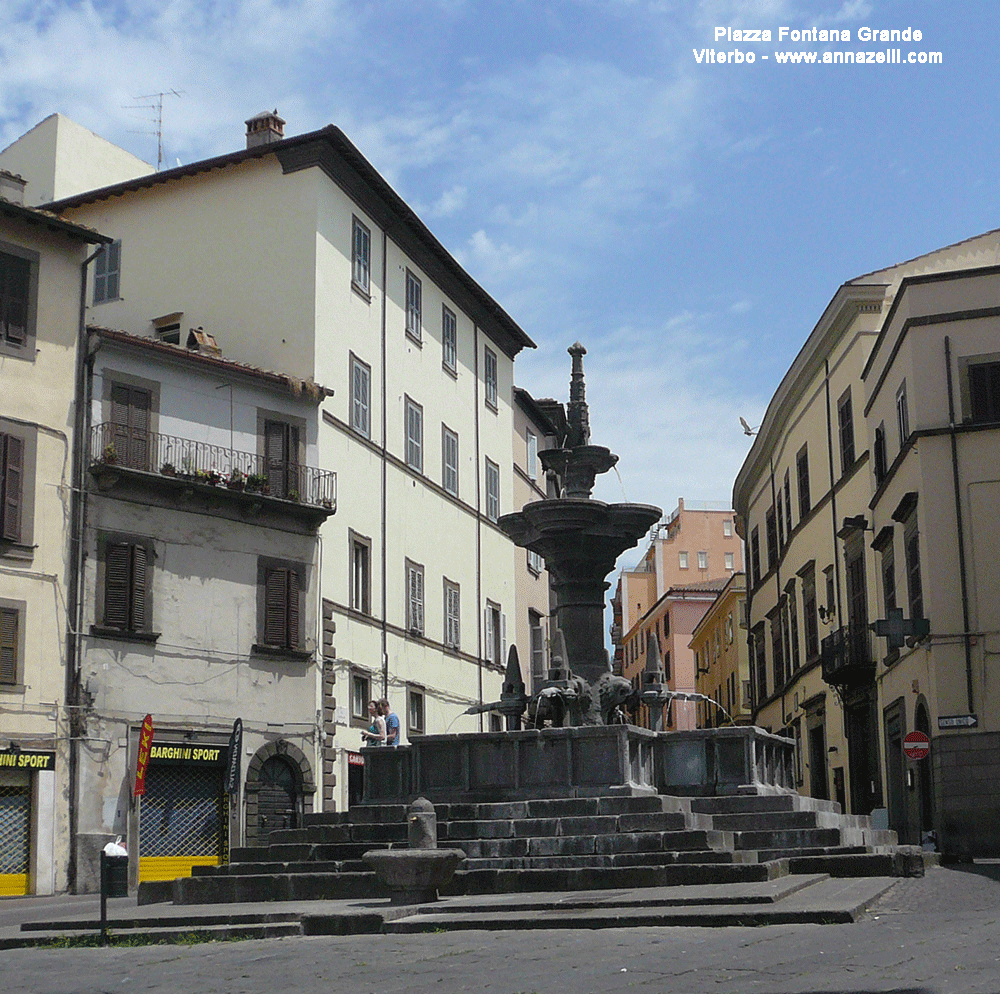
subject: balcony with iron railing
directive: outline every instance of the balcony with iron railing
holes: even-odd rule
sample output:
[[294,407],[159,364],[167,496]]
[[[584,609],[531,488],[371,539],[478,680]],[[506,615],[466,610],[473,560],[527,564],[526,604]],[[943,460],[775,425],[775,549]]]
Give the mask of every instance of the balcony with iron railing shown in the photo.
[[334,512],[337,498],[337,473],[297,463],[186,438],[125,428],[121,425],[106,422],[94,426],[91,431],[90,446],[91,471],[99,478],[121,477],[140,478],[150,484],[155,478],[170,487],[195,488],[207,494],[215,491],[270,504],[295,505],[318,512],[321,519]]
[[876,667],[872,652],[871,635],[866,625],[848,625],[840,628],[821,641],[822,679],[831,686],[850,689],[872,681],[875,675]]

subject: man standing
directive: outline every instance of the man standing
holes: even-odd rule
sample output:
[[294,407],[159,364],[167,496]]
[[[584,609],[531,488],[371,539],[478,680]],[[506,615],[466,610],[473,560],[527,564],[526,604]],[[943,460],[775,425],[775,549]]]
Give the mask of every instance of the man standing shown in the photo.
[[379,703],[381,708],[381,712],[385,719],[386,731],[385,746],[395,746],[399,744],[400,734],[400,724],[398,716],[391,710],[389,702],[387,698],[382,698]]

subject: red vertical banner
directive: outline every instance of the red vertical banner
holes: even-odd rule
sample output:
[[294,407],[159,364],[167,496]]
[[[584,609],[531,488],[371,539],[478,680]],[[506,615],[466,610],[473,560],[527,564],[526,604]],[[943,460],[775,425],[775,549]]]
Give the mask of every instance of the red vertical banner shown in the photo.
[[133,796],[137,797],[145,794],[146,786],[145,782],[154,732],[152,719],[151,715],[147,714],[141,727],[137,757],[136,774]]

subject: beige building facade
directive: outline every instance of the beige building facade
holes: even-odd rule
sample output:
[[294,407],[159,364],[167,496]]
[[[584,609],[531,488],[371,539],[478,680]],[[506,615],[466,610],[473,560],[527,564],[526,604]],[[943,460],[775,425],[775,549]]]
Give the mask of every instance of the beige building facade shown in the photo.
[[339,468],[338,514],[322,528],[320,565],[325,670],[316,705],[324,727],[323,807],[341,810],[364,789],[361,738],[369,698],[387,696],[401,721],[402,741],[425,732],[477,728],[489,718],[463,715],[468,706],[499,698],[509,623],[516,602],[515,551],[495,520],[515,507],[513,361],[530,339],[490,296],[475,283],[336,127],[285,140],[280,119],[268,113],[248,121],[247,148],[209,160],[143,176],[61,200],[56,207],[80,222],[106,225],[114,240],[106,266],[94,275],[86,291],[89,322],[170,343],[194,327],[214,336],[228,358],[324,385],[332,391],[320,405],[318,464]]
[[57,893],[68,887],[70,810],[66,802],[72,776],[70,742],[73,732],[73,712],[67,706],[67,694],[74,665],[71,640],[74,548],[69,540],[77,506],[74,497],[74,395],[77,376],[81,282],[90,252],[108,239],[84,227],[20,204],[22,185],[17,177],[0,173],[0,384],[3,388],[0,403],[0,895]]
[[[996,847],[991,828],[996,721],[987,661],[993,630],[990,608],[992,542],[986,522],[998,509],[991,481],[996,475],[990,380],[996,335],[988,302],[1000,240],[995,231],[842,285],[779,386],[734,487],[734,502],[747,548],[749,649],[755,723],[796,738],[801,792],[837,800],[850,812],[878,812],[905,842],[920,842],[932,829],[946,854],[974,854]],[[928,735],[930,759],[909,760],[902,746],[914,731]]]
[[698,703],[698,727],[709,728],[728,724],[750,724],[752,705],[745,620],[745,606],[746,578],[744,573],[738,572],[732,575],[693,631],[690,645],[694,658],[697,693],[714,701]]

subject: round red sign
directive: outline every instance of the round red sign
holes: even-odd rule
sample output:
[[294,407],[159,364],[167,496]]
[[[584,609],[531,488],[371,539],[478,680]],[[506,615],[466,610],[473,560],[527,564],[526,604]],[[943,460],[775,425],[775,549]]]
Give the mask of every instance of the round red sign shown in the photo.
[[928,737],[925,733],[919,731],[915,731],[908,734],[903,741],[903,750],[908,759],[915,760],[921,760],[926,758],[930,752],[930,741]]

